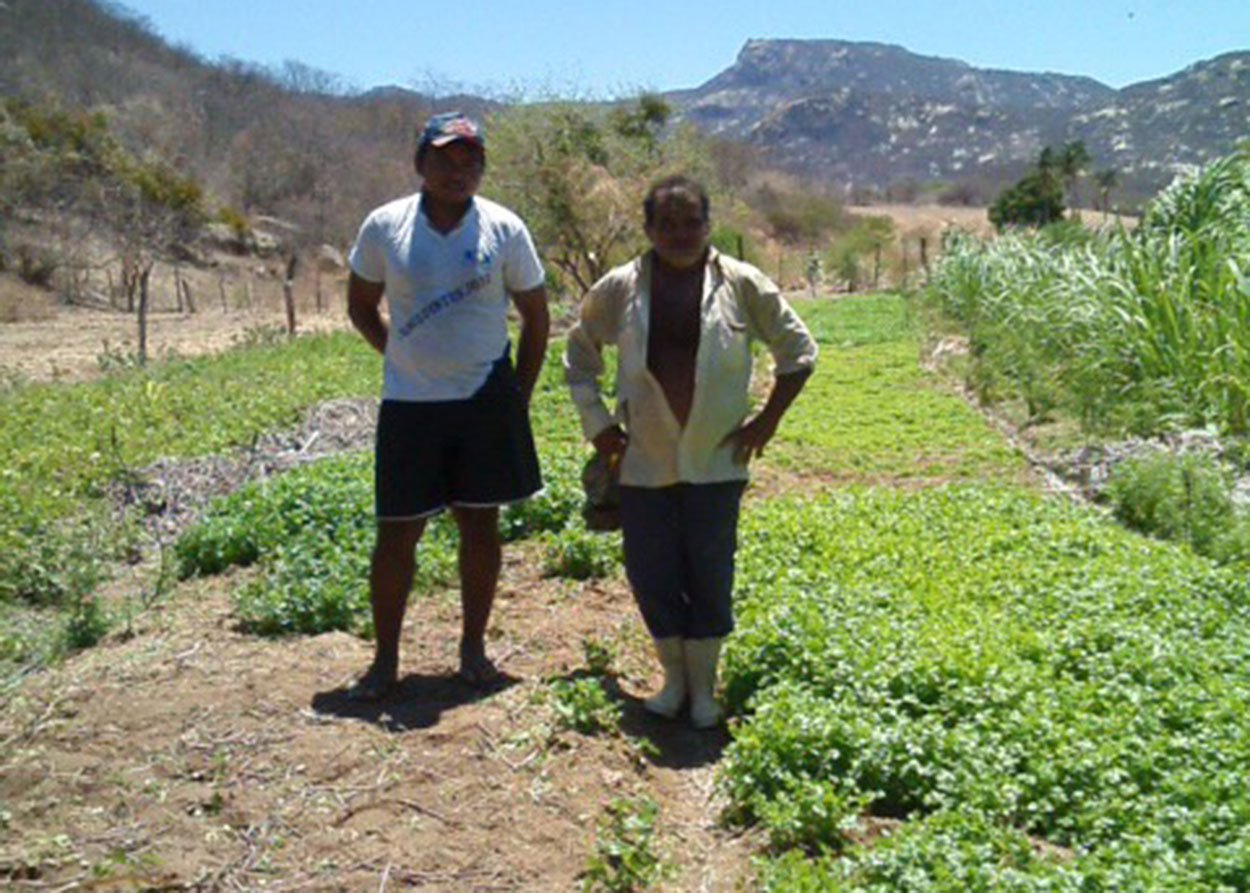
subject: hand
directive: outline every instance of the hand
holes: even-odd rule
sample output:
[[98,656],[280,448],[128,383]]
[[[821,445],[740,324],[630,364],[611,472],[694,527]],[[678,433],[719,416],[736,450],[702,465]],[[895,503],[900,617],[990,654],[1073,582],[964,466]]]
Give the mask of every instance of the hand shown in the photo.
[[620,456],[625,450],[628,443],[628,437],[622,428],[618,425],[611,425],[600,432],[593,439],[592,443],[597,452],[609,459]]
[[764,448],[776,433],[777,423],[764,415],[760,414],[725,437],[721,444],[731,444],[733,449],[733,457],[736,462],[745,465],[753,458],[763,455]]

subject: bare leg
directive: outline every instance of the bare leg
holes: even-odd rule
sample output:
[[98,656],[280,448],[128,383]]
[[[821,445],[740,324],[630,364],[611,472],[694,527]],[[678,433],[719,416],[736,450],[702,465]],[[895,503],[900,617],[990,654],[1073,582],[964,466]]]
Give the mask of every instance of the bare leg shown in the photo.
[[502,551],[498,527],[498,507],[478,508],[454,507],[453,512],[459,531],[458,559],[462,604],[462,636],[460,644],[461,674],[471,681],[488,681],[496,674],[485,654],[485,635],[494,599],[501,566]]
[[398,671],[399,643],[403,619],[415,569],[415,548],[425,528],[425,519],[403,521],[379,521],[370,575],[370,596],[375,632],[375,655],[372,665],[356,687],[356,694],[365,698],[382,696],[394,684]]

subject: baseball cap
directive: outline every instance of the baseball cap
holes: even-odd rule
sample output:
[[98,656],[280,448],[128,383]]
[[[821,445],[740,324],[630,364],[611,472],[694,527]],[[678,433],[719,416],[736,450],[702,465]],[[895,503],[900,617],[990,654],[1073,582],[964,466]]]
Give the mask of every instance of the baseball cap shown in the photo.
[[475,121],[459,111],[453,111],[432,116],[425,124],[418,143],[418,150],[428,146],[441,147],[457,140],[467,140],[485,149],[485,142],[480,127]]

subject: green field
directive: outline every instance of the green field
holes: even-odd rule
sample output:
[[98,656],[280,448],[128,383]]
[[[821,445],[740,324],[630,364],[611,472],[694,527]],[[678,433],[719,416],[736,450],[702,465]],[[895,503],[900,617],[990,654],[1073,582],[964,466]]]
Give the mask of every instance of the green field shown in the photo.
[[[1125,531],[1100,510],[1044,497],[1025,485],[1025,464],[974,411],[919,367],[913,316],[903,298],[882,296],[800,304],[822,346],[819,367],[764,460],[759,478],[779,483],[750,491],[744,511],[738,586],[738,629],[727,647],[722,678],[733,736],[717,775],[728,804],[724,822],[762,828],[769,843],[756,862],[761,887],[772,890],[1246,890],[1250,877],[1250,583],[1188,550]],[[31,524],[5,534],[31,550],[69,517],[106,537],[115,528],[90,528],[93,500],[109,479],[161,454],[189,455],[246,442],[258,430],[291,422],[309,401],[372,391],[377,360],[350,338],[313,339],[89,384],[8,392],[5,449],[21,477],[7,477],[5,496]],[[369,635],[365,573],[371,540],[369,456],[353,453],[312,464],[219,500],[173,549],[179,575],[214,574],[235,563],[258,567],[233,596],[242,627],[263,636],[343,629]],[[542,497],[504,513],[505,536],[538,542],[544,572],[570,578],[619,573],[619,539],[586,533],[580,522],[577,474],[586,452],[560,380],[555,344],[533,407],[548,487]],[[418,591],[447,583],[454,570],[453,533],[436,523],[423,550]],[[5,611],[85,623],[72,598],[38,600],[8,582]],[[237,417],[208,400],[246,377],[248,397]],[[111,445],[113,418],[146,435]]]

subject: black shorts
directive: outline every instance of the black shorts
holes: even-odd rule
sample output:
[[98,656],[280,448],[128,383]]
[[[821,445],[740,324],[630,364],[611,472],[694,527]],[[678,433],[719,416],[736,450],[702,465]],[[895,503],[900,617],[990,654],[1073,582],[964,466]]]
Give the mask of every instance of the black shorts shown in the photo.
[[383,400],[379,411],[375,457],[375,510],[378,520],[411,520],[429,516],[448,506],[493,507],[524,499],[542,489],[542,482],[528,415],[508,352],[493,367],[485,383],[469,399],[421,402]]

